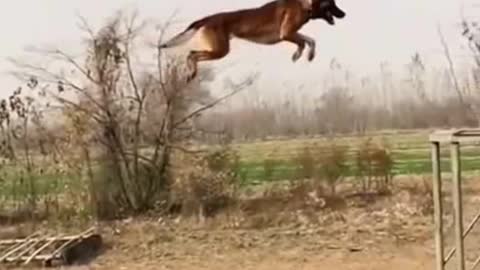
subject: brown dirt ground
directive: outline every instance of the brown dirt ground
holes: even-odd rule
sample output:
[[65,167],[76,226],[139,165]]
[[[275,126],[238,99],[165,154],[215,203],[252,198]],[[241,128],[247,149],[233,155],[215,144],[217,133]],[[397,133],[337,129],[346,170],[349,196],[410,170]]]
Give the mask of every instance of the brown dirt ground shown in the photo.
[[[187,270],[216,269],[243,270],[304,269],[373,270],[434,269],[433,238],[432,230],[431,201],[425,191],[421,191],[420,184],[415,188],[399,189],[394,196],[377,199],[362,206],[349,206],[341,209],[329,210],[309,211],[307,206],[304,210],[290,211],[288,222],[285,213],[277,209],[275,214],[260,214],[246,218],[242,223],[236,215],[222,215],[201,226],[197,224],[189,226],[189,221],[182,221],[148,218],[122,221],[102,225],[102,231],[107,247],[104,253],[87,266],[64,268],[69,269],[127,270],[132,269],[183,269]],[[477,210],[474,203],[479,201],[480,184],[475,181],[467,181],[465,191],[465,223],[468,223]],[[472,232],[471,240],[466,242],[467,252],[479,250],[480,225],[479,229]],[[451,211],[447,197],[446,233],[452,234]],[[466,257],[471,263],[475,258],[475,254],[470,254]],[[450,248],[451,236],[447,242]],[[450,187],[445,187],[447,193]]]

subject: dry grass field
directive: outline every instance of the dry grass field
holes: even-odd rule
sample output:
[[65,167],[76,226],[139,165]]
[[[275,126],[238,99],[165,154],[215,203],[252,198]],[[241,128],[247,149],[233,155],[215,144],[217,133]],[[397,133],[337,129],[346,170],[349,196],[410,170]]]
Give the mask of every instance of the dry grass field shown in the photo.
[[[328,201],[319,204],[314,197],[293,197],[288,202],[274,197],[250,204],[242,211],[229,211],[207,220],[205,224],[200,224],[195,220],[168,219],[149,216],[99,224],[106,243],[106,250],[90,264],[65,269],[192,269],[260,269],[264,270],[283,269],[337,269],[342,270],[419,269],[434,269],[432,208],[428,185],[423,178],[402,177],[398,180],[393,196],[375,196],[351,197],[341,201]],[[465,200],[465,223],[479,210],[476,204],[480,199],[480,186],[476,178],[470,178],[464,184]],[[470,264],[474,260],[479,247],[480,228],[476,228],[467,239],[467,258]],[[447,181],[446,190],[446,232],[448,248],[452,246],[452,216],[448,193],[449,187]],[[448,269],[454,269],[450,262]]]

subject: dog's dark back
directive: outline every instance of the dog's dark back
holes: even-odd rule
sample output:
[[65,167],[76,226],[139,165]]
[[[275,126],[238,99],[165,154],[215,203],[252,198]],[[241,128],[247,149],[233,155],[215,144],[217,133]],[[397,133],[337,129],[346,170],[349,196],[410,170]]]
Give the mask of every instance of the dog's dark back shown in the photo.
[[[215,25],[218,27],[236,26],[235,21],[246,21],[247,17],[249,22],[255,22],[255,24],[250,24],[250,26],[255,28],[257,23],[259,28],[262,25],[271,23],[272,18],[279,18],[284,9],[290,7],[300,7],[301,5],[298,0],[275,0],[254,8],[250,8],[233,11],[222,12],[210,15],[193,22],[187,29],[197,29],[206,25]],[[234,29],[229,29],[230,31]]]

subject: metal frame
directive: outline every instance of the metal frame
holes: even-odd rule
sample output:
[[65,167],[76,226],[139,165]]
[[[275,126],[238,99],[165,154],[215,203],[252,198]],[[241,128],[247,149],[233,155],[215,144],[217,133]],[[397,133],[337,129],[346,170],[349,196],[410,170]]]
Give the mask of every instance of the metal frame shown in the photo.
[[[461,161],[460,144],[467,142],[480,142],[480,129],[462,129],[458,130],[453,130],[437,131],[432,133],[429,138],[431,149],[433,181],[434,218],[435,228],[434,230],[436,261],[435,265],[437,270],[444,270],[446,264],[453,256],[456,252],[456,262],[457,270],[465,270],[464,238],[466,237],[480,218],[480,214],[475,217],[464,232],[461,181]],[[452,195],[454,210],[455,228],[454,232],[455,238],[455,247],[451,249],[446,258],[444,258],[443,216],[442,195],[442,187],[440,157],[440,143],[450,143],[450,152],[452,179]],[[475,262],[471,269],[473,269],[480,264],[480,256]]]

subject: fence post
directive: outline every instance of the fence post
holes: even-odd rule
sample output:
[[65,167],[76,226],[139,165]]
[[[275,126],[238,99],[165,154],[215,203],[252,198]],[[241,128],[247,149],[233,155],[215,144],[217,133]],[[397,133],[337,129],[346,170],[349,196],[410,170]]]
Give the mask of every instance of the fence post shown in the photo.
[[459,142],[452,142],[450,148],[451,146],[451,157],[453,185],[452,186],[452,195],[454,207],[455,215],[455,242],[456,248],[457,266],[457,270],[465,270],[464,251],[463,226],[462,196],[461,183],[461,173],[460,150],[460,146]]
[[435,220],[434,221],[435,226],[434,231],[435,246],[436,264],[436,270],[444,270],[444,253],[443,230],[443,211],[441,195],[442,189],[441,173],[440,160],[440,144],[437,142],[432,142],[431,145],[432,165],[433,177],[433,185],[434,215]]

